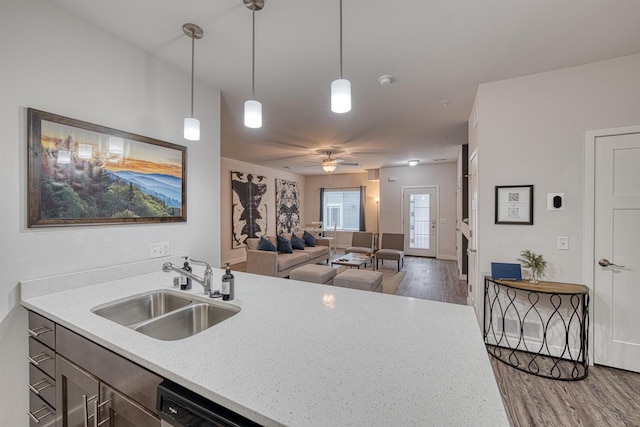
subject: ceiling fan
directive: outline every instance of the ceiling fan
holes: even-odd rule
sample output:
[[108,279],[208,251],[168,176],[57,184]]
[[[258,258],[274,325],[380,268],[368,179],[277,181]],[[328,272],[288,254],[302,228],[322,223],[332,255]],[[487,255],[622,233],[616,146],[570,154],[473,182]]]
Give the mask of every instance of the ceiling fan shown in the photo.
[[357,163],[344,162],[344,160],[339,158],[331,159],[331,151],[327,151],[327,158],[322,159],[322,169],[326,172],[331,173],[337,168],[338,164],[345,166],[359,166],[359,164]]

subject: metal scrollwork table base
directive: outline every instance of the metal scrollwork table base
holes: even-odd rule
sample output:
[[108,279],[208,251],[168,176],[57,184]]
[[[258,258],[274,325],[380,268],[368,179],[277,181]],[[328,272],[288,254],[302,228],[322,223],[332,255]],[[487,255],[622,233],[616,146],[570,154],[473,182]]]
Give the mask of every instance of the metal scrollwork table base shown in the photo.
[[521,281],[501,280],[484,277],[484,301],[483,334],[489,354],[504,363],[524,372],[551,379],[569,381],[581,380],[588,376],[588,312],[589,300],[588,287],[581,285],[551,282],[532,283]]

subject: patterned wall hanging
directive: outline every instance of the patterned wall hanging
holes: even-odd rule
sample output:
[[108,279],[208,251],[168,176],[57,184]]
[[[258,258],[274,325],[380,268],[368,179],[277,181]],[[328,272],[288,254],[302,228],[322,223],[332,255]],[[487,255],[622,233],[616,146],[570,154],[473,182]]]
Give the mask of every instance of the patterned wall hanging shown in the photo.
[[244,243],[247,238],[259,237],[267,234],[267,205],[263,201],[263,197],[267,190],[266,178],[265,176],[241,172],[231,171],[232,191],[232,249],[243,247]]
[[282,234],[291,233],[300,228],[300,199],[299,186],[298,182],[281,179],[276,179],[276,230],[278,235]]

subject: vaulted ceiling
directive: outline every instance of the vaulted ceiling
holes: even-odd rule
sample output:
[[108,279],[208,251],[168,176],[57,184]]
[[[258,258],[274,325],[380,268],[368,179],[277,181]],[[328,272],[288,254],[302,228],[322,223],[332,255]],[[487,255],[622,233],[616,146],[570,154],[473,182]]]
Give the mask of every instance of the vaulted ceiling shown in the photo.
[[[350,113],[336,114],[330,111],[330,84],[339,74],[339,0],[266,0],[266,8],[256,13],[256,98],[263,103],[263,128],[249,129],[243,126],[243,102],[251,97],[251,13],[240,0],[55,0],[58,4],[160,58],[187,71],[190,67],[190,39],[183,34],[182,25],[190,21],[204,28],[204,39],[196,41],[196,77],[222,90],[222,156],[307,175],[323,173],[320,165],[327,152],[359,166],[340,166],[336,173],[405,165],[408,159],[419,159],[423,165],[436,159],[455,160],[458,146],[467,142],[467,122],[478,84],[640,53],[640,1],[503,0],[499,1],[475,0],[344,0],[344,77],[352,82],[353,107]],[[377,79],[386,73],[394,76],[394,84],[382,87]]]

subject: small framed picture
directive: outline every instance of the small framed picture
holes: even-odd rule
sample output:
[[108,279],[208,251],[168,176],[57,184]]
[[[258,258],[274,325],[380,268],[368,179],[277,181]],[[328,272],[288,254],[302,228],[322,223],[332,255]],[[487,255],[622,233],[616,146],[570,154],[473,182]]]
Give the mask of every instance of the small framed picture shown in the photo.
[[495,224],[533,225],[533,185],[520,185],[516,186],[495,186]]

